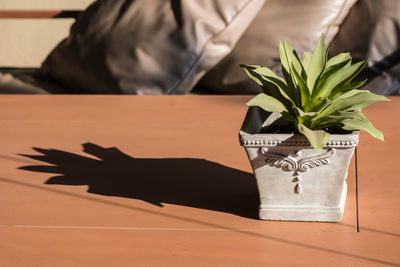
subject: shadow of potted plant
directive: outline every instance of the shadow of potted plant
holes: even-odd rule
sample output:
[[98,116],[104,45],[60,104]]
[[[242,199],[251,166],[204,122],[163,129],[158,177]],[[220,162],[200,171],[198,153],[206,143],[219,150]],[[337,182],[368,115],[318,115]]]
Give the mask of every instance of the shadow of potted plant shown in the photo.
[[247,103],[249,107],[239,135],[241,144],[246,150],[256,178],[260,196],[259,218],[265,220],[316,221],[338,222],[342,220],[347,190],[346,180],[350,161],[358,142],[360,129],[383,141],[383,136],[362,113],[361,109],[377,101],[388,101],[386,97],[374,94],[368,91],[357,89],[367,81],[351,82],[366,65],[366,60],[353,64],[349,53],[342,53],[328,60],[328,53],[324,43],[324,35],[322,34],[313,53],[305,52],[299,57],[295,50],[284,41],[279,43],[279,52],[284,79],[266,67],[255,65],[241,65],[249,77],[262,87],[263,93],[256,96]]

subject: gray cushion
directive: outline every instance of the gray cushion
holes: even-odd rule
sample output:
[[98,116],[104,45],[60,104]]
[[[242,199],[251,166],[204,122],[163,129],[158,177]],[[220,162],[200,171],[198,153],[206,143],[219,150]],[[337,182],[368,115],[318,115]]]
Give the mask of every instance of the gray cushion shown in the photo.
[[73,92],[88,93],[164,94],[183,94],[189,92],[198,80],[211,68],[229,53],[263,4],[265,0],[169,0],[98,0],[83,13],[72,27],[70,36],[54,49],[42,65],[41,75],[50,76],[61,82]]
[[37,70],[36,68],[0,68],[0,94],[46,94],[50,93],[57,94],[64,94],[70,92],[63,87],[52,79],[42,79],[38,78],[35,74]]

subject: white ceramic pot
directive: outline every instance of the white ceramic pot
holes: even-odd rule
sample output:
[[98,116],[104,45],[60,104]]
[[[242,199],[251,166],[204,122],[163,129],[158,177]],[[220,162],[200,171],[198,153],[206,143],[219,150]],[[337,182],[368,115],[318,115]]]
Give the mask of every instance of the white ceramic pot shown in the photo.
[[358,132],[347,134],[332,134],[330,140],[319,153],[314,150],[304,136],[296,134],[260,134],[261,127],[269,114],[261,109],[252,107],[248,112],[239,135],[241,145],[245,148],[256,178],[260,196],[259,218],[265,220],[310,221],[338,222],[342,220],[347,190],[346,180],[350,161],[358,141]]

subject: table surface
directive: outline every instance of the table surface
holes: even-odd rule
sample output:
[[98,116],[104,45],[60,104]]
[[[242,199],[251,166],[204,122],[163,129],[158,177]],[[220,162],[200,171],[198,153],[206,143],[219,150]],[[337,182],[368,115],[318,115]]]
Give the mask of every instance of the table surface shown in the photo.
[[0,266],[271,266],[400,266],[400,229],[399,164],[396,156],[400,148],[400,120],[396,117],[400,112],[400,97],[392,97],[391,102],[377,103],[365,109],[365,113],[379,130],[385,133],[385,144],[362,132],[358,150],[359,184],[359,212],[360,232],[356,233],[354,161],[349,170],[348,182],[349,188],[344,217],[342,223],[318,223],[262,221],[257,219],[257,188],[245,153],[238,143],[238,131],[247,109],[245,103],[252,96],[117,96],[9,95],[0,97],[0,167]]

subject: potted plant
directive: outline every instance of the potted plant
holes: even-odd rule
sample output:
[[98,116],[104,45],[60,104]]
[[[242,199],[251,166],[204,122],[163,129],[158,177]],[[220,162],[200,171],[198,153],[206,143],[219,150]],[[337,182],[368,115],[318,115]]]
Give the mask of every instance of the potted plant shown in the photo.
[[358,130],[363,130],[383,141],[383,134],[375,128],[360,110],[377,101],[387,101],[386,97],[374,94],[368,91],[357,89],[366,82],[351,82],[366,64],[366,60],[353,64],[349,53],[343,53],[329,59],[322,34],[313,53],[305,52],[299,57],[295,50],[284,41],[279,43],[279,52],[284,79],[266,67],[255,65],[241,65],[249,77],[259,84],[264,92],[256,96],[247,103],[249,108],[240,132],[240,141],[247,153],[257,180],[260,198],[259,218],[266,220],[322,221],[337,222],[342,220],[347,190],[346,178],[350,161],[358,141]]

